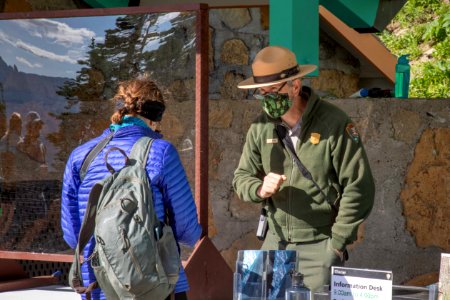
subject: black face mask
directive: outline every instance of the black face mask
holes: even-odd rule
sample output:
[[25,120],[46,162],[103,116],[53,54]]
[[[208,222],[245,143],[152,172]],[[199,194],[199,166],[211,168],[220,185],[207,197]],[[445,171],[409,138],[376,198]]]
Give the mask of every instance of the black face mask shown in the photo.
[[140,109],[139,115],[143,117],[152,121],[157,122],[161,121],[163,114],[165,110],[165,105],[162,103],[158,101],[148,101],[143,103],[142,107]]

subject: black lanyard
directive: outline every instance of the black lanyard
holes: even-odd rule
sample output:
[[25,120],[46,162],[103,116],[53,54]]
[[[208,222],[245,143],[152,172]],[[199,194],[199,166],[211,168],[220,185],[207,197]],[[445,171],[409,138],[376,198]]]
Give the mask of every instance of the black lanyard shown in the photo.
[[337,209],[334,204],[328,200],[328,198],[324,192],[313,178],[310,172],[303,164],[297,155],[295,150],[291,138],[287,134],[287,130],[284,126],[280,124],[276,124],[275,130],[283,146],[287,151],[298,167],[302,175],[313,183],[314,185],[320,192],[326,201],[331,205],[334,210],[338,210]]

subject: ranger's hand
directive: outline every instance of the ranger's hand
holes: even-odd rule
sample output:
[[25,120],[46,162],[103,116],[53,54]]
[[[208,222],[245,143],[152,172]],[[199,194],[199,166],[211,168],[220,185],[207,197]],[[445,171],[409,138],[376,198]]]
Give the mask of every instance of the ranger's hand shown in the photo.
[[272,196],[280,187],[282,183],[286,180],[286,176],[273,173],[269,173],[264,178],[263,184],[261,185],[257,191],[257,195],[262,198],[268,198]]

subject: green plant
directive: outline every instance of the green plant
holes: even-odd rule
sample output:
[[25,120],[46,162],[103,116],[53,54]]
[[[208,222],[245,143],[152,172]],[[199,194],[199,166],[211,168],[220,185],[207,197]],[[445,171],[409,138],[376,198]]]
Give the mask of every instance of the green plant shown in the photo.
[[410,85],[410,93],[413,97],[430,98],[441,98],[450,96],[450,62],[448,61],[446,62],[435,62],[437,63],[426,62],[420,65],[414,70],[413,75],[413,79]]
[[392,21],[389,27],[380,34],[380,38],[389,50],[394,54],[398,56],[409,53],[411,62],[411,70],[410,97],[431,98],[446,98],[450,97],[450,4],[448,1],[436,0],[409,0]]

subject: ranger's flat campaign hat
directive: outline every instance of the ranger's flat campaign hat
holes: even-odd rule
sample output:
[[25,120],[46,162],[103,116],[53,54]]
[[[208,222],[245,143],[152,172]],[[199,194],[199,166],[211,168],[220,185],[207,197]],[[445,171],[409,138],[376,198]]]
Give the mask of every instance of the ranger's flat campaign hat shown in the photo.
[[256,56],[252,64],[252,70],[253,76],[239,83],[237,88],[246,89],[250,89],[273,85],[305,76],[315,70],[318,67],[314,65],[298,65],[295,54],[293,52],[286,48],[278,46],[269,46],[262,49]]

